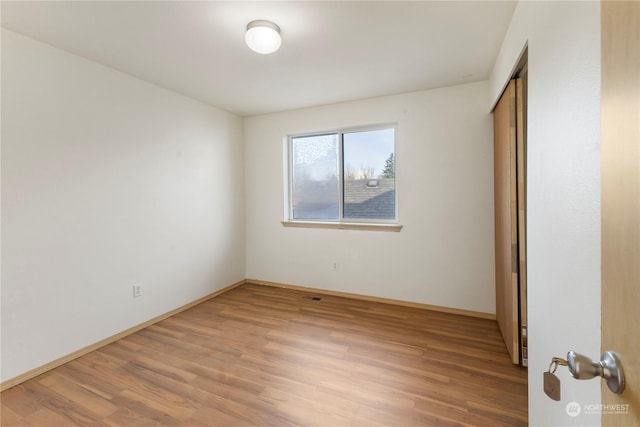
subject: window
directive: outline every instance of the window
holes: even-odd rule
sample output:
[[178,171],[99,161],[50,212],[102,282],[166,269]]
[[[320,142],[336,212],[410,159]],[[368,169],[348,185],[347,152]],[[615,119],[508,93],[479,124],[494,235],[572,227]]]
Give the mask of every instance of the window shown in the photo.
[[349,131],[323,134],[296,136],[290,138],[290,219],[294,221],[374,222],[396,222],[395,162],[395,127],[355,131]]

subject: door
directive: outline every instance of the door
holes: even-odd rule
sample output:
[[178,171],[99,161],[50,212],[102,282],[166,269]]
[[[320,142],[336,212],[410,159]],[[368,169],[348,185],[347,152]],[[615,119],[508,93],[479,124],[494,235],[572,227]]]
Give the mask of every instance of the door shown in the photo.
[[618,407],[618,413],[605,405],[602,411],[603,426],[640,426],[640,24],[640,2],[602,1],[602,138],[601,142],[602,192],[602,350],[612,350],[618,354],[626,379],[626,390],[620,395],[611,393],[603,381],[602,400],[603,405],[616,404],[629,406]]
[[[520,350],[520,327],[526,324],[520,320],[521,308],[520,298],[526,300],[526,291],[521,292],[520,285],[525,285],[525,281],[520,281],[519,272],[524,264],[524,147],[523,142],[524,128],[523,124],[522,79],[514,79],[509,82],[494,111],[494,195],[496,274],[496,318],[513,364],[526,363],[526,359]],[[518,238],[522,233],[522,241]],[[522,251],[518,248],[522,243]]]

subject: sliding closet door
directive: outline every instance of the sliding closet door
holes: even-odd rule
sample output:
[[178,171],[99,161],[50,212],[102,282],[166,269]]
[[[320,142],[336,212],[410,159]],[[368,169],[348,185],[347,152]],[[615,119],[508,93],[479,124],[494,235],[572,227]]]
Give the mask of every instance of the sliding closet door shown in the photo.
[[528,367],[527,306],[527,268],[526,245],[526,163],[526,88],[527,72],[526,68],[519,73],[521,77],[516,79],[516,126],[517,188],[518,254],[518,277],[519,311],[518,315],[520,336],[520,364]]
[[496,288],[496,317],[503,337],[513,363],[520,363],[519,344],[518,263],[518,229],[517,216],[518,212],[517,187],[517,166],[516,145],[517,137],[516,114],[516,80],[511,80],[494,111],[494,192],[495,214]]

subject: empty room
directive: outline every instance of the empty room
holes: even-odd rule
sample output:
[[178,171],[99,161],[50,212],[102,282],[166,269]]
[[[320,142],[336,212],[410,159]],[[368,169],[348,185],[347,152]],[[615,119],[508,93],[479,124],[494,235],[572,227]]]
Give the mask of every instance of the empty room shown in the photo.
[[640,66],[640,1],[0,1],[1,40],[1,204],[0,409],[2,427],[130,426],[640,426]]

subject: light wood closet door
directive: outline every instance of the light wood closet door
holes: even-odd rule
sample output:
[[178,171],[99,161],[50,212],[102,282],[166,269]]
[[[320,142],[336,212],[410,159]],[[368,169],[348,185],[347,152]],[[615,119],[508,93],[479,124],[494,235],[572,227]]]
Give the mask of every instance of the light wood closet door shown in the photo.
[[513,363],[518,364],[520,360],[519,347],[518,264],[517,183],[517,173],[516,166],[517,162],[516,149],[517,138],[516,113],[516,80],[511,80],[505,90],[494,111],[494,188],[495,222],[496,280],[496,317],[503,337]]
[[602,351],[615,351],[620,359],[626,378],[626,390],[620,395],[613,394],[602,381],[602,404],[607,405],[628,405],[618,413],[603,411],[602,426],[640,426],[640,23],[640,2],[615,2],[603,1],[602,6],[602,145],[601,150],[602,170]]

